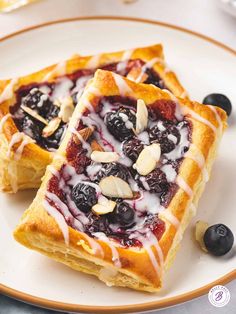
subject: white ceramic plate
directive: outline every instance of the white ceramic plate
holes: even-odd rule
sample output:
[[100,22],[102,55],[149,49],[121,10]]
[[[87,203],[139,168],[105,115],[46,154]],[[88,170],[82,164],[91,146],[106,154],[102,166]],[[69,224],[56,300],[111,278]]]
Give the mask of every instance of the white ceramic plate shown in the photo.
[[[215,163],[212,177],[199,204],[197,216],[187,230],[179,252],[173,266],[166,276],[163,290],[157,294],[142,293],[120,288],[109,288],[95,278],[74,271],[39,254],[26,249],[13,240],[12,232],[20,217],[32,200],[35,193],[31,191],[18,193],[17,195],[0,195],[0,219],[1,223],[0,234],[0,289],[6,293],[29,302],[48,307],[72,311],[109,312],[114,311],[121,312],[145,310],[169,306],[192,298],[206,292],[213,282],[225,282],[235,278],[236,253],[234,249],[229,255],[222,258],[215,258],[200,251],[194,241],[192,235],[194,222],[199,219],[206,220],[211,224],[221,222],[227,225],[236,233],[236,147],[235,143],[236,125],[235,117],[236,111],[235,107],[229,122],[229,127],[221,144],[219,155]],[[107,18],[107,19],[90,18],[58,22],[19,33],[0,42],[0,77],[5,78],[25,74],[39,69],[54,62],[70,57],[73,53],[90,54],[152,44],[160,42],[164,44],[166,56],[170,67],[176,71],[181,81],[190,93],[192,98],[201,101],[205,95],[214,92],[224,92],[235,104],[236,100],[235,78],[236,74],[236,57],[230,49],[200,36],[185,30],[158,23],[140,20]]]

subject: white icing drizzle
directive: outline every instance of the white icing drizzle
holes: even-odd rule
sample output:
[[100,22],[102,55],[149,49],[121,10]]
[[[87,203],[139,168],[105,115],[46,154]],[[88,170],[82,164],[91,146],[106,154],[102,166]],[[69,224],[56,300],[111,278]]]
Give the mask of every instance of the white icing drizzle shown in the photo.
[[115,246],[109,238],[102,232],[96,232],[92,234],[100,240],[104,242],[110,247],[112,254],[112,260],[114,264],[117,268],[121,268],[121,264],[119,255],[118,251]]
[[205,159],[202,153],[199,149],[195,144],[191,144],[191,145],[190,149],[186,152],[184,156],[185,158],[189,158],[195,161],[198,165],[202,172],[203,179],[206,183],[209,179],[209,175],[207,170],[205,166]]
[[219,125],[220,134],[222,132],[223,128],[223,124],[221,119],[215,107],[211,105],[207,105],[209,109],[213,111],[216,117],[217,121]]
[[102,55],[98,54],[93,56],[92,56],[87,63],[86,66],[87,69],[94,69],[98,68],[99,64],[99,63],[101,56]]
[[187,195],[191,198],[193,196],[193,192],[189,185],[186,182],[181,176],[177,176],[176,182],[181,189],[185,191]]
[[59,180],[60,178],[59,172],[56,170],[57,169],[52,166],[52,165],[48,165],[47,168],[47,170],[51,172],[51,174],[52,174],[58,178]]
[[[147,238],[140,234],[134,234],[129,238],[136,238],[142,243],[143,247],[146,251],[152,264],[154,269],[159,276],[160,276],[162,271],[163,261],[164,260],[162,251],[156,238],[153,234],[149,231],[147,235]],[[152,246],[154,246],[156,250],[160,261],[160,266],[158,263],[155,255],[152,249]]]
[[165,173],[167,181],[170,182],[174,182],[177,176],[177,172],[175,170],[172,166],[171,164],[167,164],[163,166],[162,165],[161,170]]
[[174,101],[176,105],[175,112],[175,116],[178,121],[182,121],[183,119],[183,112],[182,108],[179,103],[178,98],[174,95],[168,90],[166,89],[161,90],[165,92],[170,96],[170,97],[172,101]]
[[9,157],[12,150],[12,148],[15,144],[20,142],[22,141],[21,145],[18,147],[14,155],[14,159],[17,160],[19,160],[21,157],[23,150],[26,145],[30,143],[34,143],[35,141],[22,132],[18,132],[13,135],[9,144],[7,155]]
[[58,205],[63,214],[66,220],[67,219],[71,217],[71,214],[66,204],[61,201],[59,197],[55,194],[50,192],[46,192],[46,197],[50,199],[52,201],[57,205]]
[[62,100],[67,97],[71,95],[70,90],[73,85],[73,82],[69,79],[66,77],[64,77],[59,79],[53,91],[51,98],[52,100],[56,100],[57,99]]
[[180,96],[180,98],[186,98],[188,95],[187,91],[183,91]]
[[122,96],[127,96],[127,94],[132,94],[133,92],[132,90],[128,85],[123,77],[112,72],[112,75],[118,88],[119,92],[121,95]]
[[104,257],[104,252],[102,246],[98,243],[92,238],[87,235],[88,234],[83,233],[83,237],[85,237],[87,241],[88,241],[90,246],[95,254],[98,252],[103,259]]
[[11,114],[9,113],[7,114],[1,119],[0,124],[0,132],[4,131],[3,130],[3,127],[5,123],[8,119],[9,118],[11,117]]
[[0,97],[0,103],[9,99],[12,98],[14,91],[13,92],[14,86],[18,81],[18,78],[14,78],[14,80],[13,78],[5,88],[1,94]]
[[93,86],[90,86],[86,89],[87,93],[90,93],[94,95],[100,97],[98,96],[102,96],[102,95],[99,89]]
[[65,242],[66,245],[69,245],[69,229],[67,224],[63,216],[59,211],[49,204],[47,200],[43,200],[43,205],[45,209],[48,213],[48,214],[54,218],[60,229],[63,235]]
[[197,210],[196,206],[192,203],[191,202],[190,209],[194,218],[195,214],[196,215]]
[[182,157],[183,155],[183,153],[184,147],[188,147],[189,145],[189,141],[188,136],[189,134],[187,126],[179,129],[180,135],[180,139],[179,144],[175,146],[174,150],[166,154],[163,155],[167,157],[167,159],[171,160],[175,160]]
[[162,63],[164,62],[163,59],[159,58],[160,57],[156,57],[152,59],[146,63],[142,66],[141,71],[139,75],[136,79],[135,81],[136,83],[140,83],[142,78],[144,74],[147,69],[152,68],[155,63],[160,62],[158,63]]
[[62,76],[66,74],[66,66],[67,62],[66,61],[62,61],[60,62],[55,66],[53,70],[46,74],[42,80],[45,81],[47,81],[52,78],[56,75],[58,76]]
[[167,208],[161,213],[161,217],[163,217],[168,221],[177,229],[179,228],[180,222],[177,218],[177,217],[173,215],[171,211]]
[[217,129],[211,122],[206,119],[202,117],[198,114],[186,106],[184,106],[183,109],[185,115],[188,114],[190,114],[191,117],[196,120],[203,123],[204,124],[208,126],[212,129],[215,134],[217,130]]
[[31,138],[24,134],[26,136],[24,136],[22,141],[20,145],[17,149],[15,153],[14,159],[17,160],[19,160],[21,158],[24,148],[27,144],[34,143],[35,143],[35,140],[31,139]]
[[124,52],[122,56],[121,60],[122,61],[117,64],[117,71],[121,73],[122,75],[125,70],[127,66],[127,64],[132,55],[134,50],[127,50],[125,51]]

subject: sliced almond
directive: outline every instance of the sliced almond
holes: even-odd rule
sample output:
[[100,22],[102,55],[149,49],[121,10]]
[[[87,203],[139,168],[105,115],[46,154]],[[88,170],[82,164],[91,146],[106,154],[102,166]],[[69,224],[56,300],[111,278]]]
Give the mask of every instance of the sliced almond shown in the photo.
[[93,151],[98,151],[103,152],[104,150],[102,146],[94,139],[95,140],[92,140],[90,145],[91,145],[92,152]]
[[60,109],[59,116],[62,120],[64,123],[68,123],[74,111],[74,107],[72,98],[70,96],[68,97],[67,97],[62,100],[61,99],[61,104]]
[[143,70],[139,67],[134,68],[136,67],[132,68],[130,72],[128,73],[127,78],[132,81],[136,82],[141,83],[145,82],[148,77],[148,75],[142,71]]
[[113,212],[113,211],[116,206],[116,202],[115,202],[111,200],[106,199],[107,201],[102,204],[100,204],[98,203],[93,206],[92,209],[93,212],[98,215],[102,215]]
[[160,146],[158,143],[154,143],[150,145],[145,147],[141,152],[136,162],[133,166],[137,171],[139,174],[144,176],[148,174],[156,168],[157,163],[159,160],[161,155],[161,151]]
[[[85,141],[87,141],[94,131],[94,127],[87,127],[79,131],[79,133]],[[79,141],[78,136],[75,135],[74,138],[75,142],[78,144],[80,143],[80,139]]]
[[138,134],[142,132],[143,130],[147,128],[148,120],[148,111],[145,103],[142,99],[138,99],[137,102],[136,122],[136,133]]
[[198,221],[197,222],[195,228],[195,238],[197,242],[198,242],[200,246],[203,251],[208,252],[205,246],[203,238],[206,231],[209,226],[208,223],[200,220]]
[[30,108],[23,105],[21,105],[21,107],[23,110],[34,118],[43,123],[46,125],[48,125],[48,122],[35,111]]
[[47,127],[46,125],[42,132],[42,136],[46,138],[52,135],[58,128],[61,122],[61,118],[57,117],[53,119],[48,123]]
[[106,163],[115,162],[119,160],[119,155],[115,152],[105,152],[97,151],[93,151],[91,155],[91,159],[96,162]]
[[57,99],[52,103],[56,106],[59,107],[61,107],[61,101],[60,103],[59,99]]
[[103,178],[100,182],[99,185],[99,186],[101,189],[103,195],[110,197],[130,198],[133,198],[133,193],[128,183],[121,179],[122,178],[111,176]]

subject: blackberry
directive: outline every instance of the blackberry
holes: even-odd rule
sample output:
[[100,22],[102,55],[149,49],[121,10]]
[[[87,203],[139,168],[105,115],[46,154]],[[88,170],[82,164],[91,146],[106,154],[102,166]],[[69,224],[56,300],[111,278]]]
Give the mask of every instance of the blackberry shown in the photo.
[[121,107],[117,112],[113,111],[106,114],[105,117],[105,122],[109,131],[117,140],[121,141],[121,142],[134,136],[134,133],[132,129],[135,128],[136,123],[136,119],[135,114],[132,113],[129,109]]
[[82,211],[83,212],[88,212],[91,208],[91,207],[97,203],[96,191],[95,188],[89,185],[87,185],[83,183],[78,183],[78,184],[74,186],[71,193],[72,199],[76,205],[78,209]]
[[123,150],[124,154],[128,157],[134,162],[136,161],[138,157],[142,150],[143,150],[144,146],[141,141],[137,138],[127,139],[123,144]]
[[21,127],[23,132],[27,135],[33,139],[37,141],[39,141],[41,136],[42,130],[44,128],[44,124],[38,121],[37,123],[34,121],[32,120],[35,120],[26,114],[22,120],[21,123]]
[[49,111],[52,105],[53,105],[51,101],[49,100],[48,95],[47,95],[43,93],[37,88],[33,88],[22,100],[22,104],[27,107],[31,108],[32,110],[36,110],[39,114],[45,118],[46,118]]
[[105,177],[112,176],[118,177],[124,180],[124,181],[128,181],[130,175],[128,169],[123,165],[119,163],[106,163],[108,164],[104,164],[102,168],[100,170],[97,175],[97,180],[99,181],[103,178]]
[[160,193],[167,192],[167,191],[169,187],[166,176],[163,171],[162,171],[158,168],[157,168],[154,170],[146,176],[145,177],[145,182],[146,182],[145,186],[141,180],[139,180],[140,184],[143,186],[144,190],[146,185],[147,184],[151,193]]
[[159,121],[157,124],[150,129],[149,135],[151,143],[156,142],[160,143],[161,149],[161,153],[163,154],[171,152],[178,144],[180,140],[180,134],[176,126],[172,123],[163,121]]

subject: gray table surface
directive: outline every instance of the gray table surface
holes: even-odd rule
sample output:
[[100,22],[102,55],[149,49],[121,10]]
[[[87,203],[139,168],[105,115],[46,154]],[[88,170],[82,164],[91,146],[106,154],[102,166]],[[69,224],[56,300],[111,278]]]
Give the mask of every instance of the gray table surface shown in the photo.
[[[225,286],[227,286],[230,292],[231,296],[230,302],[225,306],[221,308],[217,308],[209,303],[207,295],[205,295],[192,301],[170,308],[153,312],[151,313],[166,314],[189,314],[187,313],[196,314],[200,314],[204,309],[204,314],[236,314],[236,284],[232,282]],[[33,306],[14,300],[0,294],[0,314],[59,314],[61,313],[49,310],[37,308],[38,307]]]

